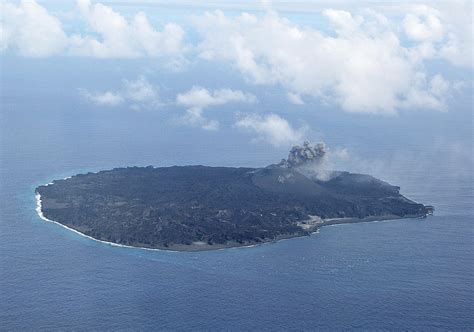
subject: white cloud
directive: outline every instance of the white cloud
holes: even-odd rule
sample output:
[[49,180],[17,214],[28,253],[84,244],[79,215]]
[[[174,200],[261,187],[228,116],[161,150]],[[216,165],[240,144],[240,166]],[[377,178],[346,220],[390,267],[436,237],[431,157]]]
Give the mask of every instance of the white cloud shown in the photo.
[[258,140],[262,140],[275,146],[284,146],[301,142],[304,138],[305,133],[307,130],[306,126],[297,129],[293,128],[285,119],[275,114],[270,114],[263,116],[255,114],[247,115],[241,117],[236,123],[236,127],[255,133]]
[[304,103],[300,95],[296,93],[291,92],[287,92],[286,96],[288,101],[296,105],[304,105]]
[[63,31],[61,23],[57,18],[49,14],[46,9],[39,5],[34,1],[22,1],[18,6],[8,3],[1,2],[1,7],[2,11],[0,23],[0,50],[4,51],[8,49],[11,49],[24,56],[40,57],[58,54],[63,52],[67,46],[68,41],[66,35]]
[[421,42],[430,41],[440,41],[444,35],[444,28],[440,18],[440,13],[436,10],[427,6],[416,6],[413,12],[407,14],[404,19],[403,26],[406,35],[413,40]]
[[[309,27],[300,27],[281,17],[276,12],[268,12],[262,18],[245,13],[235,18],[228,17],[219,11],[208,13],[195,20],[203,40],[199,47],[201,57],[210,60],[229,60],[250,82],[258,84],[281,84],[294,94],[301,96],[307,95],[326,100],[330,100],[350,112],[386,114],[394,114],[401,108],[408,107],[413,103],[420,107],[441,109],[443,100],[440,96],[432,93],[427,79],[424,85],[417,79],[420,73],[425,75],[421,56],[415,56],[411,49],[402,46],[396,31],[385,16],[369,10],[362,16],[339,10],[326,10],[322,13],[328,20],[334,31],[334,36]],[[414,36],[435,40],[441,32],[437,30],[438,21],[433,17],[425,31],[414,32],[410,30]],[[431,102],[420,104],[421,99],[412,100],[413,94],[425,94]],[[289,101],[297,101],[294,95],[288,95]]]
[[1,36],[0,41],[0,51],[10,50],[25,56],[48,56],[58,54],[63,55],[86,56],[102,58],[129,57],[165,57],[170,58],[169,63],[175,67],[179,67],[186,61],[183,55],[186,47],[183,42],[184,36],[184,30],[178,25],[171,23],[166,24],[160,32],[152,26],[143,12],[139,12],[129,21],[110,7],[99,3],[91,4],[90,0],[78,0],[76,10],[79,14],[80,20],[86,23],[87,27],[86,32],[66,35],[60,20],[45,9],[34,0],[29,1],[23,0],[20,4],[2,3],[3,12],[1,16],[0,27]]
[[210,120],[203,116],[203,109],[195,107],[190,107],[192,108],[187,109],[185,115],[181,116],[177,121],[182,124],[191,126],[200,127],[205,130],[211,131],[215,131],[219,129],[219,122],[216,120]]
[[405,16],[403,23],[404,31],[408,38],[418,43],[417,45],[410,50],[413,56],[419,59],[428,58],[433,58],[444,59],[455,65],[473,68],[473,55],[474,43],[472,19],[472,3],[458,1],[447,4],[439,3],[439,10],[425,5],[412,5],[407,8],[408,12]]
[[148,81],[144,76],[139,76],[137,80],[123,80],[123,90],[126,97],[131,100],[137,102],[141,102],[154,101],[159,99],[158,92],[156,88],[151,84]]
[[222,105],[233,102],[252,103],[256,101],[256,99],[254,95],[237,90],[227,89],[219,89],[212,92],[202,87],[194,86],[189,91],[177,95],[176,100],[176,104],[188,107],[184,116],[180,118],[180,122],[186,124],[194,126],[199,126],[207,130],[217,130],[220,124],[215,120],[208,120],[203,115],[203,110],[209,107]]
[[181,27],[175,24],[166,24],[162,31],[155,30],[149,22],[145,13],[140,12],[129,22],[120,14],[110,7],[99,3],[95,4],[91,4],[90,0],[77,0],[78,8],[83,18],[93,32],[99,36],[99,38],[89,35],[73,35],[71,38],[71,50],[72,54],[100,57],[136,57],[147,56],[154,57],[164,55],[168,55],[181,56],[184,47],[183,42],[184,32]]
[[[275,4],[279,8],[307,10],[326,18],[330,32],[296,24],[274,12],[270,2],[265,4],[266,13],[259,16],[243,13],[238,16],[227,16],[219,10],[196,17],[195,24],[201,38],[194,47],[186,44],[184,30],[178,25],[169,22],[160,28],[155,27],[143,11],[125,16],[109,6],[88,0],[78,0],[74,11],[58,17],[35,1],[8,2],[0,0],[2,7],[0,18],[0,51],[35,57],[58,55],[112,58],[162,57],[173,69],[181,69],[188,62],[184,55],[195,56],[209,60],[223,60],[232,63],[249,82],[257,84],[278,84],[287,89],[287,99],[294,104],[302,104],[308,96],[333,103],[350,112],[385,114],[396,114],[399,109],[420,108],[442,109],[453,83],[447,81],[441,94],[431,85],[439,81],[437,74],[427,75],[425,63],[426,59],[443,59],[457,66],[473,68],[473,48],[472,1],[433,2],[428,5],[399,4],[395,5],[370,3],[377,11],[361,8],[367,4],[344,3],[336,4],[338,8],[347,7],[348,11],[336,9],[321,9],[324,3]],[[202,117],[202,109],[219,101],[220,96],[207,96],[198,90],[195,97],[212,100],[210,105],[189,104],[189,108],[197,107]],[[223,6],[229,8],[226,4],[214,4],[209,7]],[[72,27],[83,27],[71,33]]]
[[441,56],[455,65],[460,66],[468,67],[472,69],[474,66],[473,57],[474,43],[473,20],[473,2],[468,0],[468,1],[451,2],[441,3],[440,11],[442,8],[443,18],[447,27],[447,41],[439,47]]
[[135,110],[155,108],[160,105],[160,100],[157,88],[152,85],[144,76],[140,76],[135,80],[122,80],[122,87],[116,91],[96,92],[91,92],[86,89],[80,89],[79,92],[82,97],[87,101],[100,106],[109,106],[111,107],[120,105],[127,102],[130,107]]
[[[34,0],[25,0],[18,2],[1,0],[2,14],[0,18],[0,51],[9,51],[27,56],[74,55],[106,58],[113,57],[166,57],[169,65],[179,70],[187,61],[182,55],[193,48],[184,43],[184,31],[178,24],[166,23],[161,30],[153,26],[144,12],[139,12],[128,19],[110,6],[88,0],[77,0],[74,11],[55,15]],[[416,5],[404,4],[391,5],[383,3],[345,2],[333,5],[347,10],[324,9],[324,2],[282,3],[232,5],[221,3],[196,6],[203,8],[226,8],[255,10],[264,8],[271,13],[271,8],[278,8],[286,12],[297,11],[313,12],[316,16],[323,13],[331,23],[337,35],[334,44],[343,37],[351,40],[355,36],[366,37],[369,30],[375,32],[385,25],[397,25],[399,17],[403,17],[402,27],[407,37],[420,44],[415,47],[423,57],[439,57],[459,66],[473,67],[472,52],[474,45],[472,25],[472,1],[420,2]],[[285,55],[286,50],[278,48],[279,52],[269,58],[249,45],[249,31],[258,33],[251,41],[263,40],[262,48],[268,44],[283,43],[294,38],[304,41],[323,41],[319,46],[320,52],[313,52],[316,46],[312,45],[302,57],[321,57],[321,51],[330,46],[328,35],[307,27],[299,27],[273,13],[261,18],[244,13],[232,21],[218,11],[199,18],[200,26],[206,30],[206,37],[202,45],[212,46],[216,41],[233,46],[226,51],[234,53],[233,59],[241,70],[257,83],[280,82],[288,73],[280,68],[279,58]],[[352,14],[369,5],[375,10],[393,16],[393,21],[371,10],[364,10],[364,16]],[[201,47],[201,56],[211,58],[219,54],[211,47]],[[87,26],[82,31],[65,33],[65,28],[83,25]],[[261,37],[264,28],[275,29],[271,36]],[[304,61],[293,65],[297,67],[306,65]],[[213,20],[219,24],[214,30]],[[398,29],[392,28],[393,32],[398,33]],[[371,38],[376,39],[376,34],[372,34]],[[213,41],[207,36],[212,34]],[[268,77],[269,70],[273,77]]]
[[221,105],[232,102],[243,102],[248,103],[255,102],[255,96],[251,94],[245,93],[239,90],[225,89],[221,89],[215,90],[211,92],[204,88],[197,86],[193,86],[190,90],[177,96],[176,100],[178,104],[191,107],[206,108],[212,106],[216,106]]
[[323,10],[323,15],[327,17],[333,26],[335,30],[339,36],[350,36],[356,33],[358,33],[364,21],[364,19],[360,16],[353,17],[351,13],[347,11],[330,9]]
[[[444,79],[441,75],[435,75],[429,82],[423,73],[418,73],[415,78],[414,88],[408,93],[406,101],[401,107],[408,108],[429,108],[444,111],[446,110],[445,101],[452,85]],[[427,87],[425,88],[418,88],[420,87]]]
[[109,91],[102,93],[97,92],[93,93],[85,89],[80,89],[79,91],[82,97],[89,102],[90,102],[99,106],[107,106],[111,107],[120,105],[124,102],[124,98],[120,94]]

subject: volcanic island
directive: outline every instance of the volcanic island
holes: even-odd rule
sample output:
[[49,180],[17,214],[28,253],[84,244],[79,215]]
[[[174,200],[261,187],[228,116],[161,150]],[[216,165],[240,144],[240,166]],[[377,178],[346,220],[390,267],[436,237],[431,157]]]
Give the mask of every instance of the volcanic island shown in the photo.
[[279,163],[260,168],[191,166],[153,167],[128,167],[77,175],[36,187],[37,210],[42,218],[57,223],[91,238],[112,244],[153,249],[196,251],[255,245],[287,238],[310,235],[325,225],[407,218],[425,217],[433,212],[433,207],[417,203],[400,194],[400,188],[368,175],[337,171],[328,171],[323,168],[327,150],[324,143],[312,144],[306,142],[301,146],[293,146],[288,157]]

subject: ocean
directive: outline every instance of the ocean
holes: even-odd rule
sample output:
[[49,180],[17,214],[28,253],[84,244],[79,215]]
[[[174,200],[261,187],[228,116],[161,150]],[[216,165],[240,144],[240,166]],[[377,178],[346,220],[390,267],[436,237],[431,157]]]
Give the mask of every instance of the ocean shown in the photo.
[[[197,129],[176,128],[160,123],[160,114],[88,110],[86,106],[77,106],[72,97],[45,98],[46,88],[35,82],[25,82],[24,92],[15,95],[5,87],[1,114],[0,241],[0,330],[338,330],[349,329],[392,330],[472,330],[474,326],[474,229],[472,165],[461,165],[453,159],[434,160],[436,153],[418,153],[417,147],[432,139],[424,132],[418,132],[419,140],[406,148],[414,158],[395,158],[386,168],[383,163],[360,163],[357,170],[368,171],[402,187],[402,193],[419,202],[436,206],[435,215],[427,218],[341,225],[322,228],[317,234],[254,247],[204,252],[167,252],[115,247],[85,238],[55,224],[43,220],[36,214],[35,186],[78,173],[127,166],[201,164],[231,166],[259,166],[278,161],[281,151],[251,142],[244,144],[235,139],[220,140],[210,134],[200,134]],[[383,161],[405,137],[406,127],[381,134],[365,132],[359,141],[367,142],[365,156],[377,155]],[[343,125],[326,129],[328,141],[337,144],[361,135],[359,130],[351,131]],[[469,131],[462,131],[453,140],[467,143]],[[371,134],[388,139],[369,139]],[[43,92],[34,94],[34,88]]]

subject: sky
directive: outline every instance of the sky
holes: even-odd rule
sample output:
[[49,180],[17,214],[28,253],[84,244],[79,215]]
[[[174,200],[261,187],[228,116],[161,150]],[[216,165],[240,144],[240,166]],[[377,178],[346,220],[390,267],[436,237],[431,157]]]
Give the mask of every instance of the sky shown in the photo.
[[[109,112],[109,116],[132,119],[149,116],[150,121],[157,121],[153,114],[160,114],[159,121],[177,133],[192,132],[195,139],[207,141],[237,140],[266,149],[283,149],[306,140],[332,140],[334,158],[345,158],[352,153],[351,147],[364,145],[392,134],[394,141],[400,131],[405,133],[399,145],[437,145],[432,154],[443,153],[448,149],[472,164],[473,26],[473,6],[471,1],[416,2],[370,1],[207,1],[114,1],[1,1],[0,46],[2,65],[2,104],[21,87],[29,86],[48,100],[58,89],[71,101],[92,112]],[[423,132],[425,139],[414,138],[413,131]],[[41,81],[41,90],[31,83]],[[359,137],[356,132],[367,132]]]

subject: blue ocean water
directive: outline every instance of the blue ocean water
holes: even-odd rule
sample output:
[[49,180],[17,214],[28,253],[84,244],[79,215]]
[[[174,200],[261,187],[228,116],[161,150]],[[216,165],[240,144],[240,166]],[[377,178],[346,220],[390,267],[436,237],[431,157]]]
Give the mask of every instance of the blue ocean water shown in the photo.
[[[436,206],[436,215],[428,218],[344,225],[323,228],[316,235],[254,247],[195,253],[157,252],[113,247],[81,237],[59,226],[40,220],[35,211],[34,187],[76,173],[129,165],[154,165],[195,164],[249,166],[263,165],[280,160],[282,151],[235,139],[232,132],[226,133],[226,141],[193,129],[171,127],[161,121],[160,114],[89,110],[64,92],[64,97],[56,90],[54,99],[49,93],[48,87],[34,81],[23,82],[22,93],[16,95],[5,86],[1,115],[0,232],[0,330],[287,330],[398,329],[431,330],[439,329],[470,330],[474,329],[474,229],[472,165],[460,165],[455,158],[435,159],[439,156],[415,149],[432,139],[419,132],[419,139],[406,148],[413,152],[394,158],[390,164],[372,164],[374,174],[401,186],[404,194],[415,200]],[[406,127],[378,132],[352,130],[340,123],[326,129],[328,142],[371,142],[369,155],[386,156],[408,137]],[[468,130],[444,133],[455,141],[469,141]],[[368,170],[367,164],[360,163],[360,169]]]

